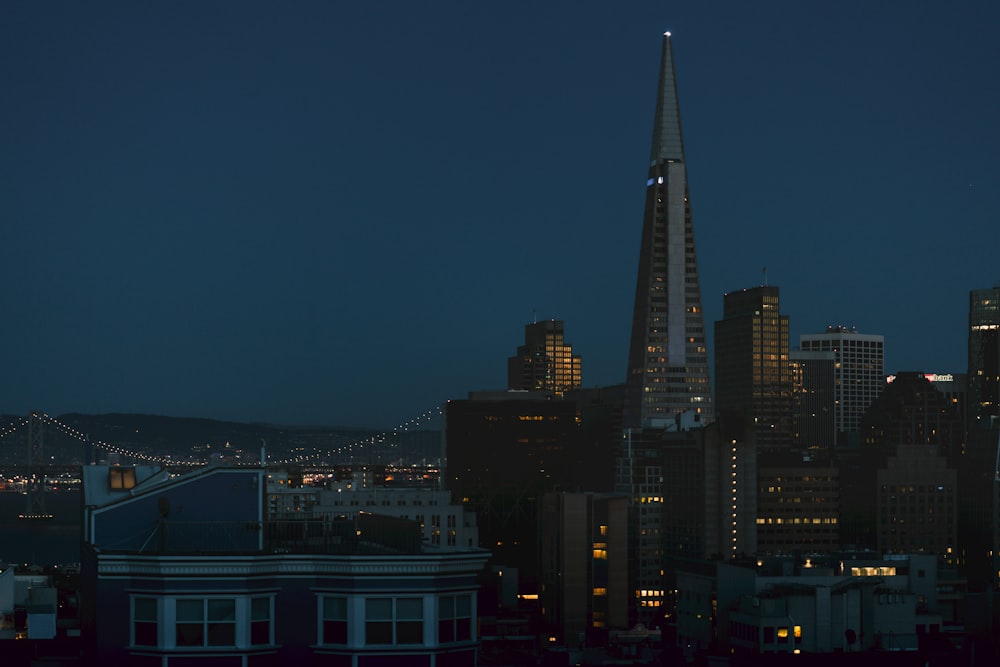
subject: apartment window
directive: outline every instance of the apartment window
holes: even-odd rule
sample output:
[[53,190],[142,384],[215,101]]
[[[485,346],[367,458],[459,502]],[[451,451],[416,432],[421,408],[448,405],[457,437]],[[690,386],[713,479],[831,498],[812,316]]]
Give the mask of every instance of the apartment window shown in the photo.
[[210,598],[208,599],[176,599],[176,608],[175,640],[178,647],[207,646],[236,646],[236,601],[232,598]]
[[267,645],[273,642],[271,634],[272,602],[271,598],[267,597],[251,598],[250,613],[250,645]]
[[158,638],[159,616],[158,602],[156,598],[148,598],[138,597],[133,599],[133,637],[132,641],[133,645],[146,646],[158,646]]
[[155,646],[167,648],[240,647],[268,645],[273,643],[273,596],[212,597],[166,596],[161,598],[140,595],[132,598],[132,646]]
[[450,642],[467,641],[471,639],[471,595],[457,595],[455,596],[442,596],[439,600],[439,630],[438,634],[439,642],[443,643]]
[[366,621],[365,638],[366,644],[423,644],[423,598],[368,598],[366,602]]
[[348,636],[347,629],[347,601],[345,597],[323,597],[322,602],[322,636],[319,643],[328,644],[346,645]]

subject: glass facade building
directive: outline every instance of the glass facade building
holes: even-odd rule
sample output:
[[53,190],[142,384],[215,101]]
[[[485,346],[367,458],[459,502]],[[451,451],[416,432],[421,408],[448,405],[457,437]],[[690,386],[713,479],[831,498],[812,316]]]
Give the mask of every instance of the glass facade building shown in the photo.
[[754,427],[758,452],[788,448],[792,440],[791,370],[789,364],[789,317],[779,313],[779,288],[775,286],[759,286],[725,294],[723,319],[715,322],[715,366],[716,394],[715,409],[717,413],[728,413],[750,420]]
[[543,391],[551,391],[557,396],[562,396],[565,392],[580,388],[582,380],[581,363],[581,356],[573,354],[572,346],[565,342],[564,323],[559,320],[549,320],[525,325],[525,344],[518,347],[517,355],[508,359],[508,389]]

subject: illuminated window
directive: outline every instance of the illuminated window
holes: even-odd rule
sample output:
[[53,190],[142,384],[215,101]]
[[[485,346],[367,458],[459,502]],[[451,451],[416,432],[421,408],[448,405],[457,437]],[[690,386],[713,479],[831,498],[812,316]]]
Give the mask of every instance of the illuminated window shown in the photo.
[[125,490],[134,488],[136,484],[135,469],[131,467],[113,467],[109,469],[109,488]]

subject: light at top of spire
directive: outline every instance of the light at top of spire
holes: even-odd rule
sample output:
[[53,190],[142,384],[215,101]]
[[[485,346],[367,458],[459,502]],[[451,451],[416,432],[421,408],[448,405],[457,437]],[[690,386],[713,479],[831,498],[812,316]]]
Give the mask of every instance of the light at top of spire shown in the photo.
[[670,31],[666,31],[665,33],[664,31],[664,36],[669,37],[671,36],[671,32]]

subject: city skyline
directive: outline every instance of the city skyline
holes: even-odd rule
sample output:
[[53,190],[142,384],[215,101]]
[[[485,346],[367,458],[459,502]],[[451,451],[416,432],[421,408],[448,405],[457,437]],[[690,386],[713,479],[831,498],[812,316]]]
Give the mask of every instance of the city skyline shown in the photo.
[[0,118],[10,130],[0,161],[6,192],[0,199],[4,369],[0,412],[139,412],[248,421],[387,427],[472,390],[503,388],[508,355],[533,317],[562,320],[583,365],[584,387],[625,382],[646,170],[661,34],[672,32],[706,325],[721,318],[723,293],[766,282],[780,287],[792,342],[835,323],[885,337],[885,371],[965,372],[969,291],[997,285],[1000,274],[995,255],[1000,101],[1000,50],[994,38],[1000,7],[971,2],[910,4],[906,12],[854,3],[811,9],[779,3],[668,9],[650,1],[619,12],[598,3],[555,3],[544,8],[486,5],[425,8],[242,5],[237,15],[220,6],[162,7],[9,4],[0,9],[0,73],[8,89]]

